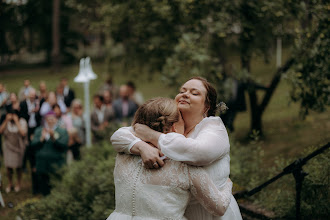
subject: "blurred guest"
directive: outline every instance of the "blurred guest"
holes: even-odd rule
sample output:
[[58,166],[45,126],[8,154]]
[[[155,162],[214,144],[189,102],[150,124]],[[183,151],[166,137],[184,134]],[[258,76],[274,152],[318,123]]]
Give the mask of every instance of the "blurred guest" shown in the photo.
[[142,93],[136,90],[136,86],[135,85],[132,81],[128,81],[126,85],[128,86],[129,94],[130,99],[134,101],[138,106],[142,105],[144,103],[144,99]]
[[19,91],[18,96],[20,101],[24,101],[27,97],[28,99],[30,89],[34,88],[30,85],[30,80],[26,79],[25,81],[24,79],[24,85]]
[[91,115],[91,127],[95,140],[96,141],[104,139],[107,134],[105,133],[107,128],[110,124],[109,122],[113,121],[114,117],[114,113],[112,109],[110,109],[106,108],[106,107],[103,102],[104,102],[103,97],[100,95],[95,95],[93,99],[94,103],[94,109]]
[[80,148],[85,142],[85,128],[83,114],[83,110],[81,101],[78,99],[74,99],[72,102],[71,106],[71,110],[68,114],[68,115],[71,119],[72,120],[73,128],[70,132],[69,130],[70,135],[69,144],[68,143],[69,149],[72,153],[73,157],[73,159],[78,160],[80,159]]
[[0,117],[4,114],[6,113],[6,108],[5,108],[7,100],[8,100],[9,96],[6,90],[5,91],[5,87],[1,82],[0,85]]
[[48,92],[47,91],[47,87],[45,81],[41,81],[39,85],[39,90],[37,95],[40,102],[40,106],[41,106],[43,102],[47,99]]
[[[20,102],[20,111],[21,117],[23,117],[26,121],[28,125],[28,132],[27,134],[28,144],[30,144],[32,139],[32,136],[35,130],[41,123],[41,117],[39,113],[40,106],[39,105],[39,101],[37,98],[36,94],[36,90],[33,88],[29,90],[29,94],[28,98],[23,101]],[[33,150],[30,146],[31,145],[27,145],[26,150],[24,157],[23,164],[23,170],[26,170],[26,165],[27,159],[30,163],[30,167],[34,167],[35,165],[35,156]],[[31,177],[34,178],[36,177]]]
[[15,192],[19,192],[21,188],[22,167],[24,154],[27,141],[26,137],[27,131],[27,124],[24,118],[19,118],[18,114],[19,114],[17,110],[11,110],[6,114],[5,118],[1,124],[0,129],[0,133],[3,134],[4,138],[3,154],[4,158],[4,163],[7,170],[8,184],[6,191],[8,194],[13,188],[13,172],[15,168],[16,170],[17,178],[17,182],[15,188],[14,187]]
[[66,163],[66,156],[68,140],[69,139],[68,134],[65,129],[61,128],[57,123],[57,119],[54,112],[50,110],[45,116],[45,125],[36,129],[31,145],[36,151],[36,165],[37,179],[38,191],[43,195],[49,195],[51,188],[49,180],[51,174],[56,174],[56,171]]
[[39,101],[36,95],[36,90],[32,87],[29,91],[29,95],[27,99],[26,99],[20,103],[20,112],[22,117],[27,121],[28,125],[28,137],[29,143],[31,140],[31,136],[34,132],[35,129],[39,126],[41,122],[41,118],[39,114],[39,108],[40,110]]
[[75,94],[73,90],[70,88],[69,87],[68,83],[68,79],[64,77],[62,78],[61,79],[60,84],[63,88],[63,90],[64,102],[68,109],[69,108],[70,108],[72,102],[75,98]]
[[19,103],[18,98],[16,94],[14,93],[10,93],[9,100],[7,102],[6,108],[6,112],[10,112],[8,111],[15,110],[20,111],[20,101]]
[[67,130],[68,131],[72,129],[73,127],[71,118],[64,114],[62,114],[60,107],[58,104],[54,104],[52,108],[53,112],[54,112],[57,119],[58,126],[59,126]]
[[121,87],[120,85],[120,90],[119,92],[120,98],[116,99],[113,104],[113,106],[115,113],[116,118],[123,126],[127,126],[131,124],[133,117],[138,107],[136,103],[133,101],[129,99],[129,90],[127,85],[122,85]]
[[110,91],[109,90],[105,90],[103,93],[104,105],[107,107],[105,108],[112,109],[112,95]]
[[119,97],[118,92],[119,94],[118,89],[118,88],[113,82],[113,81],[112,77],[109,77],[102,86],[101,86],[99,90],[101,94],[105,91],[106,91],[106,90],[111,92],[113,98],[115,99]]
[[40,115],[43,116],[47,114],[48,112],[52,110],[52,106],[56,104],[58,104],[60,107],[62,113],[66,113],[67,109],[63,101],[58,101],[54,92],[49,92],[47,100],[43,103],[40,109]]

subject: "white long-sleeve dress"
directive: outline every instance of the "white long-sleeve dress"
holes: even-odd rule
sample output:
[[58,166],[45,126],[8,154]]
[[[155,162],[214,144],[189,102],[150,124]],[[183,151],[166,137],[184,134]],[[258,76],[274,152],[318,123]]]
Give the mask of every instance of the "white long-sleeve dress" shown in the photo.
[[[204,170],[208,173],[213,182],[219,190],[224,187],[229,176],[230,172],[230,158],[229,153],[230,147],[228,135],[225,127],[220,117],[207,117],[202,120],[195,128],[187,138],[180,134],[175,133],[161,134],[158,143],[161,150],[166,156],[174,160],[197,166],[202,166]],[[242,219],[238,205],[234,197],[230,193],[231,201],[225,215],[221,217],[215,216],[208,212],[196,199],[192,198],[186,208],[185,217],[191,220],[238,220]],[[116,131],[111,137],[111,141],[116,151],[121,152],[129,153],[133,145],[142,140],[133,135],[133,128],[129,127],[124,127]]]
[[168,160],[162,169],[148,169],[144,168],[139,156],[123,154],[118,154],[116,158],[116,165],[114,171],[116,203],[116,210],[109,216],[107,220],[143,220],[172,219],[181,220],[185,219],[184,214],[191,194],[211,213],[217,215],[221,215],[228,206],[231,200],[230,196],[232,187],[232,183],[228,183],[219,191],[203,168],[192,166],[176,161]]

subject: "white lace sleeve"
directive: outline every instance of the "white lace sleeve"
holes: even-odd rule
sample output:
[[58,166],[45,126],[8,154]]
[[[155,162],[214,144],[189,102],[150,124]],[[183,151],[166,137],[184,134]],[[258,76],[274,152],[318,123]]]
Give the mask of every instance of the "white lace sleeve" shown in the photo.
[[226,211],[229,205],[231,200],[232,190],[232,181],[227,181],[225,185],[219,191],[217,188],[209,177],[209,175],[201,168],[189,166],[189,178],[191,183],[191,187],[190,189],[192,194],[207,211],[213,215],[218,216],[223,216]]
[[162,152],[167,156],[172,159],[177,161],[181,161],[191,165],[201,166],[205,166],[222,157],[228,153],[230,148],[229,139],[225,128],[218,127],[214,126],[211,126],[200,131],[196,137],[192,138],[187,138],[181,134],[173,133],[163,134],[159,137],[158,144]]
[[111,136],[110,140],[116,152],[123,152],[127,154],[131,154],[131,152],[130,151],[134,144],[140,141],[141,141],[141,139],[136,137],[133,133],[133,127],[124,127],[120,128]]

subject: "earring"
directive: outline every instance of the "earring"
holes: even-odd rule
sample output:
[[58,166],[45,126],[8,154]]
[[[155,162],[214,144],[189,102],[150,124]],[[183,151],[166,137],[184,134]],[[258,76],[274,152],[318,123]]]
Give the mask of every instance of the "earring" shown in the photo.
[[205,112],[203,115],[203,118],[206,118],[207,116]]

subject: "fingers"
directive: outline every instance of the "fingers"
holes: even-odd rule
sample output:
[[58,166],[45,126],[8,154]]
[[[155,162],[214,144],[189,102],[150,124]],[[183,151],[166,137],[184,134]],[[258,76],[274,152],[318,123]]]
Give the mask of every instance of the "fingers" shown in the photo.
[[157,157],[157,162],[155,162],[155,165],[157,163],[157,167],[153,166],[156,168],[163,167],[165,163],[164,162],[162,159],[158,158]]

